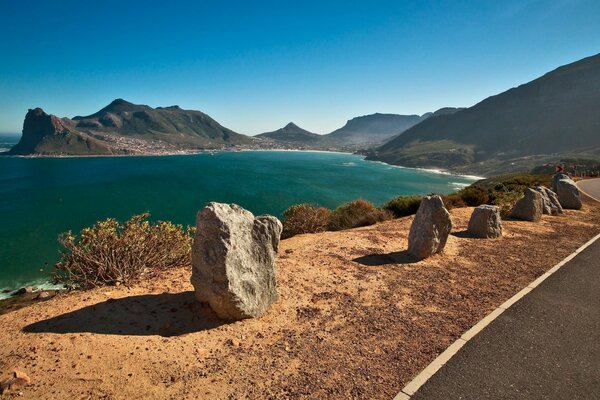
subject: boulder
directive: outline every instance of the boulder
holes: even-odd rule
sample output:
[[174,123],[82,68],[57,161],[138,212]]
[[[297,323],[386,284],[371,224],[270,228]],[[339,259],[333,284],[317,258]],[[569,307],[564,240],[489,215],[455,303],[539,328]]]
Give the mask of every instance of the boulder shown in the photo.
[[571,179],[569,175],[564,173],[558,173],[553,176],[552,185],[552,190],[556,193],[558,192],[557,185],[559,180],[564,179]]
[[524,191],[524,197],[516,202],[511,211],[511,217],[522,220],[536,222],[540,220],[543,212],[543,204],[542,195],[534,189],[529,188]]
[[276,217],[265,215],[256,217],[250,212],[235,204],[230,205],[212,202],[198,212],[196,223],[196,232],[192,252],[192,272],[191,281],[195,289],[196,298],[201,302],[208,303],[220,318],[230,320],[237,320],[261,316],[278,297],[276,286],[275,261],[283,225]]
[[574,181],[570,179],[560,179],[557,183],[557,193],[561,206],[565,209],[573,209],[577,210],[581,209],[582,205],[581,197],[580,192],[576,185]]
[[499,207],[490,205],[481,205],[474,209],[468,224],[468,233],[472,236],[480,238],[496,238],[502,236],[502,225]]
[[541,195],[542,199],[542,213],[545,214],[549,215],[553,212],[550,205],[550,201],[545,191],[541,190],[540,191],[540,187],[537,187],[533,189],[538,192]]
[[544,214],[557,215],[563,213],[562,207],[555,192],[543,186],[539,186],[534,189],[542,195],[542,199],[544,204],[544,208],[543,210]]
[[452,227],[452,222],[450,214],[444,206],[441,196],[435,195],[424,197],[420,205],[410,229],[408,240],[408,253],[414,258],[420,260],[442,251],[445,246],[447,239]]
[[34,292],[35,288],[29,286],[27,287],[23,287],[17,290],[12,294],[14,295],[21,295],[30,294]]

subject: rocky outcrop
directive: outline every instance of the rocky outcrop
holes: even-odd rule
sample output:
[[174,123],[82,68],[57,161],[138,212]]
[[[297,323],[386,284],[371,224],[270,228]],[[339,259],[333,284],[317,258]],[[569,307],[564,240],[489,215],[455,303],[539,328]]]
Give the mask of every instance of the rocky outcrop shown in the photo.
[[99,154],[114,154],[110,147],[104,143],[88,135],[77,130],[73,125],[72,121],[67,118],[60,118],[46,113],[40,108],[36,108],[28,111],[24,122],[21,140],[7,153],[13,155],[58,155],[69,154],[76,155]]
[[417,212],[414,220],[411,226],[408,239],[408,253],[415,259],[420,260],[428,257],[443,250],[452,227],[452,221],[449,213],[446,209],[440,196],[435,195],[424,197]]
[[543,204],[542,195],[534,189],[529,188],[525,190],[523,198],[516,202],[511,211],[511,216],[514,218],[527,221],[537,222],[540,220],[543,213]]
[[577,210],[581,209],[582,205],[581,197],[580,192],[576,185],[574,181],[568,178],[564,178],[557,181],[557,192],[558,198],[562,207],[566,209],[572,209]]
[[191,281],[195,289],[196,298],[200,301],[208,303],[221,319],[236,320],[261,316],[278,297],[276,286],[275,259],[283,226],[277,218],[267,215],[255,217],[248,211],[234,204],[230,205],[212,202],[198,212],[196,224],[196,235],[193,246],[192,255],[193,267]]
[[480,238],[497,238],[502,236],[502,225],[499,207],[490,205],[481,205],[474,209],[468,224],[468,231],[469,235]]
[[562,214],[563,211],[557,196],[555,192],[543,186],[539,186],[534,189],[542,195],[543,207],[543,214],[554,215]]

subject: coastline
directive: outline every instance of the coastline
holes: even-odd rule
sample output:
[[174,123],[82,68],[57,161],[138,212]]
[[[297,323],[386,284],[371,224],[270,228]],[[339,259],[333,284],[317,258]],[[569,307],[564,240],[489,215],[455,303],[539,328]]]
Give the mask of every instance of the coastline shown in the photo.
[[276,148],[264,149],[242,148],[236,148],[232,149],[199,150],[195,151],[175,152],[170,152],[151,154],[123,154],[101,155],[18,155],[4,154],[0,153],[0,156],[9,157],[33,159],[40,158],[97,158],[130,157],[156,157],[179,156],[187,156],[203,154],[208,154],[212,155],[220,153],[251,152],[292,152],[315,153],[324,153],[354,155],[365,161],[369,162],[382,164],[391,167],[403,169],[416,170],[438,174],[463,177],[475,180],[486,179],[484,176],[469,174],[465,174],[448,170],[432,168],[409,167],[387,163],[383,161],[373,160],[368,160],[365,155],[354,152],[338,150],[296,149]]
[[[133,155],[85,155],[81,156],[71,155],[58,156],[48,155],[34,155],[30,156],[12,155],[8,157],[15,157],[31,159],[36,158],[99,158],[128,157],[179,156],[186,155],[211,154],[221,153],[252,152],[277,152],[300,153],[313,153],[334,154],[349,155],[357,157],[357,159],[368,163],[374,163],[394,168],[409,170],[421,171],[433,174],[437,174],[449,176],[465,177],[474,180],[481,178],[479,177],[469,176],[438,170],[432,170],[421,168],[416,168],[399,166],[378,161],[369,160],[363,155],[344,151],[322,150],[290,149],[280,148],[282,149],[251,149],[247,148],[245,149],[210,151],[201,151],[190,153],[176,153]],[[38,291],[53,290],[58,288],[51,285],[50,280],[42,280],[38,278],[30,281],[15,282],[14,286],[7,286],[0,289],[0,302],[11,298],[13,292],[25,287],[36,287]],[[2,293],[1,291],[10,291],[7,293]],[[460,190],[456,186],[454,190]]]
[[[264,316],[225,325],[195,301],[188,267],[174,269],[157,278],[128,287],[102,287],[86,291],[73,291],[0,316],[0,327],[10,339],[0,353],[5,370],[19,369],[36,378],[35,384],[27,388],[26,395],[34,399],[54,390],[56,397],[83,396],[99,388],[105,397],[181,398],[192,392],[211,398],[243,397],[260,400],[266,394],[289,393],[293,398],[309,394],[322,398],[349,398],[358,393],[365,398],[390,398],[471,326],[553,266],[599,230],[600,208],[586,201],[584,211],[567,210],[563,216],[545,217],[540,223],[506,220],[504,237],[488,241],[450,234],[445,252],[416,263],[397,253],[406,247],[412,216],[346,231],[300,235],[282,241],[277,263],[280,298]],[[466,229],[472,208],[451,210],[456,234]]]

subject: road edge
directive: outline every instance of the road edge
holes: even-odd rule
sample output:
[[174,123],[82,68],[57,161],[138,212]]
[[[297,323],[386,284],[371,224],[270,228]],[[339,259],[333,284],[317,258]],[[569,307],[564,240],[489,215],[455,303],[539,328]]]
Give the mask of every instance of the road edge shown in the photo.
[[[599,239],[600,235],[599,233],[568,256],[533,281],[523,289],[499,306],[464,333],[443,352],[437,357],[424,369],[397,393],[393,400],[409,400],[415,393],[422,386],[468,342],[499,316],[545,280],[574,258],[580,253]],[[600,202],[600,200],[589,195],[578,187],[581,192],[595,201]]]

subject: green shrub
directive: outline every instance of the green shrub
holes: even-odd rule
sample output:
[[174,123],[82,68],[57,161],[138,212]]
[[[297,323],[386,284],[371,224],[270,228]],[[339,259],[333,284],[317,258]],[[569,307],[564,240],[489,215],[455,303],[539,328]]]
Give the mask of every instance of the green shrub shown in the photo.
[[384,209],[377,208],[371,203],[363,199],[359,199],[345,204],[337,208],[331,215],[329,223],[329,229],[333,231],[371,225],[392,218],[392,213]]
[[178,225],[162,221],[151,223],[147,220],[149,214],[145,213],[133,217],[123,224],[111,218],[98,222],[91,227],[82,229],[78,237],[70,231],[59,236],[59,242],[63,247],[60,260],[55,266],[54,282],[63,283],[70,287],[77,287],[85,289],[98,286],[120,284],[128,285],[137,281],[145,274],[154,274],[169,268],[191,264],[191,249],[195,228]]
[[464,188],[458,192],[461,198],[467,206],[476,207],[483,204],[487,204],[489,201],[489,195],[487,190],[478,186],[469,186]]
[[443,195],[441,196],[445,207],[449,210],[456,208],[459,208],[466,207],[466,202],[464,201],[459,193],[451,193],[453,194]]
[[382,208],[390,212],[397,218],[415,214],[419,208],[422,198],[421,196],[400,196],[391,200],[384,204]]
[[297,234],[310,233],[315,233],[327,230],[332,211],[323,207],[319,207],[306,203],[292,206],[283,212],[283,227],[282,238],[288,238]]

